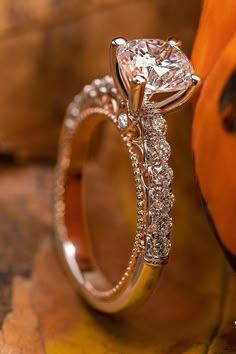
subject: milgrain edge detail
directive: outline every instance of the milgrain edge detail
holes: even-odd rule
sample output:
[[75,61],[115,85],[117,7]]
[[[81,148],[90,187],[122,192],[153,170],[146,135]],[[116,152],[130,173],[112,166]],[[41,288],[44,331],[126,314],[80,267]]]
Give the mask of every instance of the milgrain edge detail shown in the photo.
[[[117,286],[121,286],[123,281],[128,277],[129,278],[139,257],[143,257],[145,263],[153,265],[162,265],[167,262],[170,250],[170,234],[172,223],[170,212],[174,199],[171,190],[171,184],[173,172],[168,163],[170,155],[170,147],[166,139],[166,133],[167,129],[165,119],[155,107],[153,104],[144,104],[138,115],[133,115],[119,95],[114,85],[113,79],[109,76],[106,76],[102,79],[94,80],[90,85],[86,85],[81,93],[75,97],[73,101],[68,107],[66,117],[64,123],[64,139],[70,139],[76,127],[83,117],[83,112],[87,115],[88,111],[106,114],[116,125],[127,148],[133,169],[136,192],[137,204],[137,227],[133,249],[127,269],[120,282]],[[119,124],[119,114],[127,117],[125,124]]]

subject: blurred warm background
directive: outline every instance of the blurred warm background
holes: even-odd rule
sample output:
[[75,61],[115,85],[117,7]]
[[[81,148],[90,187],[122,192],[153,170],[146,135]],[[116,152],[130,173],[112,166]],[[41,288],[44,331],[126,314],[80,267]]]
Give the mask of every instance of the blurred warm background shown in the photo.
[[85,1],[67,0],[53,1],[47,0],[39,1],[20,1],[2,1],[0,5],[0,51],[1,73],[0,102],[1,106],[0,131],[0,151],[4,154],[11,155],[24,160],[34,159],[55,160],[57,144],[58,133],[66,106],[83,85],[98,77],[102,76],[109,72],[108,50],[111,39],[116,36],[124,36],[128,38],[159,37],[165,38],[171,34],[178,36],[182,39],[185,51],[190,54],[195,31],[198,22],[201,0],[185,1],[181,7],[175,0],[161,1],[123,1],[119,0],[107,1]]
[[[223,5],[220,1],[133,0],[2,0],[0,4],[0,108],[0,280],[0,318],[2,325],[0,336],[0,353],[32,354],[43,353],[55,354],[74,353],[130,353],[219,354],[236,352],[236,339],[235,276],[227,260],[234,264],[235,242],[235,178],[233,174],[236,147],[234,119],[235,115],[235,81],[225,93],[223,103],[219,107],[219,99],[225,90],[235,68],[236,49],[235,38],[236,9],[234,0],[225,0]],[[174,190],[176,197],[174,212],[173,249],[171,259],[153,296],[140,310],[111,319],[88,309],[73,290],[58,261],[53,245],[52,192],[54,163],[56,159],[58,136],[65,109],[72,98],[85,84],[110,72],[108,56],[109,41],[116,36],[131,38],[159,37],[164,39],[171,35],[181,38],[185,52],[192,57],[197,73],[204,79],[192,105],[168,116],[169,136],[173,151],[172,164],[175,174]],[[197,179],[206,207],[202,206]],[[206,213],[214,225],[208,223]],[[223,189],[223,196],[220,200],[219,193]],[[194,119],[192,142],[192,127],[193,115]],[[195,164],[193,159],[192,146],[194,150]],[[197,32],[201,13],[200,27]]]

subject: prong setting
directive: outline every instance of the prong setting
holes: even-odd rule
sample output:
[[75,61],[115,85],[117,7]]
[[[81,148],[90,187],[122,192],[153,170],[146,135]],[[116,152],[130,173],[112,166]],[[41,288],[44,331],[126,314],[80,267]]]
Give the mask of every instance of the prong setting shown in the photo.
[[192,81],[194,86],[198,85],[200,81],[200,78],[196,75],[192,74],[194,75],[191,75]]
[[112,75],[113,79],[118,90],[123,99],[127,99],[128,98],[128,94],[120,74],[119,66],[117,60],[117,50],[119,46],[123,45],[128,41],[124,38],[122,37],[119,37],[112,39],[110,47],[110,63]]
[[130,83],[129,98],[129,107],[132,112],[137,113],[140,109],[142,105],[145,93],[145,89],[147,81],[147,79],[142,75],[137,75],[130,80],[129,85]]
[[121,37],[115,37],[117,38],[113,38],[111,42],[112,47],[119,47],[120,45],[124,45],[127,41],[125,38]]
[[179,39],[173,36],[169,37],[168,37],[167,41],[170,45],[180,48],[182,47],[182,41]]

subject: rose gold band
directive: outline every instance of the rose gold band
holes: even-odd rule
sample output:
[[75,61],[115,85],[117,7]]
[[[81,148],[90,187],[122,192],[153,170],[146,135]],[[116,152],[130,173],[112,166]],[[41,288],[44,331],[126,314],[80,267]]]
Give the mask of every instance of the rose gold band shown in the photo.
[[[152,290],[161,271],[161,265],[147,264],[144,259],[144,241],[140,238],[141,230],[137,231],[133,250],[126,271],[118,283],[112,287],[102,273],[94,264],[87,246],[83,221],[81,197],[83,174],[83,166],[86,161],[87,150],[93,132],[99,125],[108,120],[117,126],[116,112],[118,108],[116,95],[114,95],[113,84],[111,78],[107,77],[101,81],[105,84],[99,89],[106,87],[110,91],[100,93],[98,89],[96,100],[88,94],[92,92],[94,96],[96,87],[86,87],[83,93],[75,98],[74,102],[69,106],[60,140],[59,155],[56,175],[55,198],[55,213],[57,241],[62,259],[74,282],[89,303],[99,310],[110,313],[117,312],[132,306],[146,298]],[[145,201],[138,199],[139,206],[137,210],[145,212]],[[144,225],[142,220],[138,222],[137,229]],[[127,148],[130,149],[130,143],[126,141]],[[136,180],[140,176],[135,174]],[[107,95],[105,105],[104,99]],[[135,154],[133,149],[133,159]]]
[[[111,52],[111,61],[114,80],[109,76],[93,81],[91,85],[87,85],[68,107],[60,139],[55,188],[55,216],[56,234],[60,252],[65,265],[76,285],[89,303],[98,310],[109,313],[121,311],[142,301],[148,296],[168,259],[170,250],[170,235],[172,223],[171,210],[174,200],[171,188],[173,172],[168,163],[170,156],[170,146],[166,139],[166,122],[163,114],[179,106],[189,98],[198,79],[192,74],[191,67],[173,39],[168,42],[157,40],[137,40],[127,43],[122,37],[112,41]],[[120,280],[113,287],[104,275],[97,267],[86,241],[90,236],[84,220],[83,191],[84,172],[90,145],[94,138],[94,132],[102,128],[106,122],[111,122],[119,133],[122,142],[126,146],[133,172],[136,195],[137,224],[133,247],[126,269]],[[138,74],[129,77],[133,64],[133,59],[139,49],[141,58],[137,57],[135,63],[140,62],[141,68],[147,76],[147,67],[142,68],[142,62],[151,67],[151,77]],[[117,58],[117,47],[121,48],[119,59],[124,71],[119,68]],[[160,93],[169,94],[161,101],[156,101]],[[153,72],[154,58],[157,63]],[[154,92],[154,84],[159,85]],[[93,153],[97,155],[96,145]],[[146,47],[146,56],[142,58]],[[174,75],[170,74],[173,69]]]

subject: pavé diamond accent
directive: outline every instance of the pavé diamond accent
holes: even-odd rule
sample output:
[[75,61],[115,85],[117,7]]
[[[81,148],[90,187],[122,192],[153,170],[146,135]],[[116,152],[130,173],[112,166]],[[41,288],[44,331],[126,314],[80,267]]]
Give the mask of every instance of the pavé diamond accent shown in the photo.
[[147,95],[161,92],[172,92],[185,90],[192,85],[192,80],[191,75],[193,72],[193,68],[190,62],[184,53],[178,48],[165,41],[157,39],[144,39],[140,40],[127,41],[126,44],[122,45],[118,48],[117,58],[121,73],[125,81],[128,82],[130,78],[141,74],[147,79],[146,92]]
[[[145,261],[152,264],[161,264],[166,263],[170,249],[170,244],[169,235],[171,230],[172,222],[170,212],[174,199],[171,189],[171,183],[173,176],[173,172],[168,163],[171,151],[170,146],[166,140],[167,126],[165,119],[153,104],[144,104],[141,110],[138,123],[142,128],[143,133],[141,147],[143,151],[144,162],[138,158],[134,142],[131,137],[126,137],[124,129],[128,126],[128,114],[123,110],[119,112],[117,116],[112,112],[111,118],[118,127],[123,130],[122,135],[127,147],[130,157],[133,170],[136,187],[137,209],[137,229],[134,249],[136,253],[144,252]],[[81,94],[76,96],[74,101],[69,106],[68,111],[68,119],[74,117],[75,124],[78,124],[80,119],[83,119],[83,114],[78,115],[78,112],[84,110],[91,105],[91,99],[96,98],[97,109],[103,108],[104,102],[107,102],[109,109],[113,106],[108,101],[115,98],[119,102],[118,96],[114,96],[115,93],[113,79],[106,77],[95,81],[86,86]],[[147,187],[145,188],[142,181],[144,176],[147,178]],[[66,120],[65,125],[67,129],[71,129]]]
[[171,191],[171,184],[173,177],[173,170],[169,167],[168,162],[171,151],[170,146],[166,140],[166,123],[164,117],[158,113],[152,105],[145,105],[142,109],[141,115],[144,134],[144,138],[146,142],[145,147],[145,161],[147,166],[148,182],[148,197],[149,203],[148,233],[146,241],[145,260],[152,263],[165,262],[168,257],[170,249],[170,242],[169,237],[172,225],[172,219],[170,215],[171,208],[173,204],[173,195]]
[[128,123],[128,117],[126,113],[124,112],[120,112],[117,119],[119,128],[124,129],[127,127]]
[[147,245],[146,258],[149,259],[158,259],[166,257],[168,257],[168,256],[170,249],[171,246],[170,241],[167,237],[160,237],[157,239],[153,239],[149,237],[147,237]]

